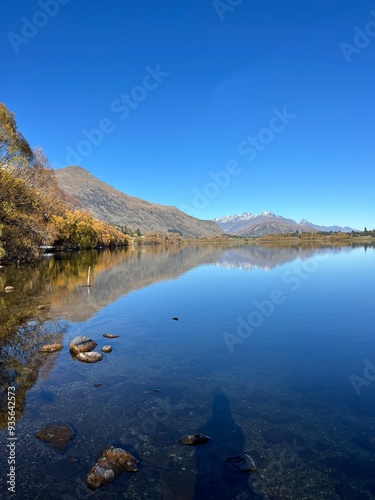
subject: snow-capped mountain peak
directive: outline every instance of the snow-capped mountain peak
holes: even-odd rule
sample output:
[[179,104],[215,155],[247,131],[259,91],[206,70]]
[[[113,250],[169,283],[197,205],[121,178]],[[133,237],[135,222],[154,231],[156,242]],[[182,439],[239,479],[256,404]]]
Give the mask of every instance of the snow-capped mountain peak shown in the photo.
[[255,217],[253,214],[245,212],[244,214],[228,215],[223,217],[215,218],[212,220],[215,222],[225,222],[223,223],[232,222],[237,222],[250,220]]
[[212,220],[226,233],[243,236],[250,235],[276,234],[284,232],[307,231],[334,231],[350,232],[353,228],[336,226],[319,226],[303,219],[298,223],[291,219],[285,218],[270,211],[265,211],[257,215],[246,212],[240,215],[230,215]]

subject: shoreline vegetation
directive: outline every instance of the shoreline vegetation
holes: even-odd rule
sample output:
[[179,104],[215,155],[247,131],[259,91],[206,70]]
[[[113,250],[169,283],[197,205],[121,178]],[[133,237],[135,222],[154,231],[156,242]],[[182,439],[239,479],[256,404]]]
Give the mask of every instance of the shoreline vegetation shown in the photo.
[[43,253],[52,252],[84,250],[123,246],[168,245],[182,245],[192,243],[266,244],[283,242],[288,244],[312,242],[317,243],[375,243],[375,230],[349,233],[290,233],[248,238],[226,235],[203,238],[183,238],[180,231],[172,230],[164,234],[141,233],[139,229],[130,229],[125,226],[114,226],[96,219],[92,214],[79,208],[77,200],[63,192],[58,185],[54,170],[50,166],[47,158],[40,147],[32,149],[17,127],[14,114],[10,112],[4,103],[0,103],[0,264],[5,264],[31,262],[41,257]]
[[115,227],[96,219],[89,213],[78,208],[76,200],[62,192],[58,185],[54,172],[40,147],[32,148],[17,127],[14,115],[4,104],[0,103],[0,263],[14,263],[31,262],[39,257],[44,248],[68,249],[88,249],[102,247],[127,246],[132,244],[132,238]]

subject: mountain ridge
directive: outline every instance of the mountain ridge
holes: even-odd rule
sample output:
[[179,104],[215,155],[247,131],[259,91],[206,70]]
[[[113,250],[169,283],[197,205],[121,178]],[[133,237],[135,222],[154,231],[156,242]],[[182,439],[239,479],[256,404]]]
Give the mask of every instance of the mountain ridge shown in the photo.
[[197,219],[172,206],[166,206],[157,204],[126,194],[107,184],[82,167],[71,166],[54,170],[60,188],[77,200],[79,207],[90,212],[98,219],[116,226],[126,226],[133,229],[139,228],[141,232],[160,233],[176,232],[185,237],[193,237],[218,236],[222,235],[222,231],[213,221]]
[[331,226],[322,226],[314,224],[304,219],[299,222],[268,211],[255,215],[249,212],[245,212],[241,214],[228,215],[212,219],[223,231],[224,233],[244,237],[257,237],[270,234],[293,233],[297,231],[302,232],[317,232],[322,231],[331,232],[350,232],[355,230],[347,226],[342,227],[337,225]]

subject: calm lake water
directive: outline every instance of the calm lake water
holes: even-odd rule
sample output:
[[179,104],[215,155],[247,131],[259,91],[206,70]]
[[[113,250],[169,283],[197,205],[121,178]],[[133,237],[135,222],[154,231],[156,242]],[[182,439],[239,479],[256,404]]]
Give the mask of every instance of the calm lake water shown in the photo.
[[[23,499],[70,499],[115,498],[172,500],[205,499],[375,499],[375,251],[373,247],[295,247],[202,245],[179,248],[147,248],[84,253],[67,257],[53,256],[32,267],[0,269],[1,417],[1,497]],[[112,444],[124,448],[139,459],[139,473],[124,473],[108,485],[92,493],[86,486],[86,476],[104,448]],[[7,492],[8,455],[7,390],[10,385],[16,388],[16,495]],[[114,350],[97,364],[85,364],[71,358],[68,344],[77,335],[85,335],[98,342],[98,348],[110,344]],[[74,430],[74,436],[64,452],[58,452],[34,436],[45,425],[67,422]],[[258,472],[238,474],[230,473],[226,459],[245,452],[255,460]],[[204,446],[190,447],[178,443],[180,435],[200,432],[213,438]],[[43,344],[62,341],[64,349],[51,355],[39,352]],[[91,265],[91,288],[84,286]],[[7,284],[16,287],[13,293],[2,292]],[[104,332],[120,336],[112,340],[103,338]]]

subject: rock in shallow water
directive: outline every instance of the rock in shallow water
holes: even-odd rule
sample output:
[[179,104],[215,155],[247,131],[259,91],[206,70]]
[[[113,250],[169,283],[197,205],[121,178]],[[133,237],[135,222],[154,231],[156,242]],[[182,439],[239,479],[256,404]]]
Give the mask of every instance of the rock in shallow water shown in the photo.
[[112,347],[108,345],[104,346],[101,349],[102,352],[106,353],[110,353],[112,351]]
[[211,441],[211,438],[202,434],[196,433],[198,434],[190,434],[180,437],[178,441],[183,444],[186,445],[190,446],[203,445]]
[[119,336],[120,335],[109,334],[105,333],[107,334],[103,334],[103,337],[111,339],[118,338]]
[[139,471],[136,465],[139,461],[133,456],[125,450],[123,449],[110,446],[103,451],[98,461],[90,471],[87,477],[87,485],[92,489],[96,489],[111,482],[123,471],[134,472]]
[[47,344],[41,347],[41,352],[54,352],[59,351],[63,349],[63,344],[59,343],[55,343],[53,344]]
[[36,437],[46,442],[51,444],[54,448],[60,451],[64,450],[67,445],[72,438],[74,434],[73,430],[69,424],[64,423],[64,424],[49,425],[44,428],[40,430],[36,433]]
[[246,454],[240,455],[242,454],[227,458],[226,461],[228,464],[230,472],[237,473],[241,473],[255,471],[257,470],[256,464],[250,455]]
[[103,359],[103,355],[98,352],[81,352],[77,354],[76,359],[82,362],[89,363],[94,363],[102,360]]
[[70,343],[70,351],[75,354],[82,352],[89,352],[93,350],[97,345],[97,343],[91,339],[85,336],[76,336]]

